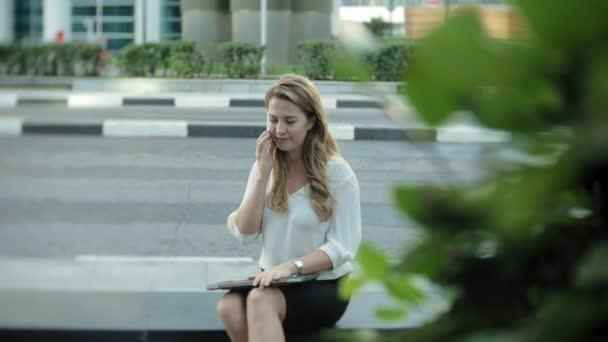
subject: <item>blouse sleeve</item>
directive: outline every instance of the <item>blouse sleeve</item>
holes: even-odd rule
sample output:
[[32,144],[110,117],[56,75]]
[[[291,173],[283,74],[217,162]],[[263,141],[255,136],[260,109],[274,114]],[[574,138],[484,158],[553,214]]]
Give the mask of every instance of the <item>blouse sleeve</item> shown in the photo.
[[361,213],[360,194],[358,182],[354,175],[347,181],[341,182],[338,184],[334,195],[336,202],[334,213],[330,222],[329,229],[326,235],[325,243],[318,248],[326,253],[331,260],[334,269],[338,268],[346,262],[353,260],[357,252],[361,239]]
[[[227,219],[227,226],[229,230],[237,239],[241,244],[246,244],[253,241],[257,239],[260,234],[261,230],[256,233],[246,235],[241,233],[236,223],[236,217],[238,212],[238,208],[230,214]],[[250,172],[245,192],[243,198],[246,198],[248,192],[253,191],[253,188],[257,170],[257,160],[253,165]]]

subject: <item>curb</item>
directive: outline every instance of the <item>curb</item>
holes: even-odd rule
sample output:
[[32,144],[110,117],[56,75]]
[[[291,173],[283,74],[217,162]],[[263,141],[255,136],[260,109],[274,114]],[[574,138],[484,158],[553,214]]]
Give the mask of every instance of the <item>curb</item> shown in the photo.
[[[255,96],[237,97],[220,95],[212,96],[204,94],[188,94],[163,96],[129,95],[101,93],[94,94],[80,93],[75,94],[63,93],[50,95],[38,94],[0,93],[0,108],[12,108],[30,105],[45,105],[49,104],[66,106],[68,108],[114,108],[140,106],[158,106],[180,108],[222,108],[245,107],[264,107],[264,97]],[[346,96],[341,98],[331,97],[323,97],[322,102],[325,109],[348,108],[382,108],[382,104],[376,100],[356,99],[350,99]]]
[[[211,122],[191,122],[180,120],[141,120],[111,119],[100,122],[41,122],[25,120],[21,118],[0,118],[0,136],[19,136],[40,134],[57,135],[75,135],[117,137],[170,137],[175,138],[218,137],[229,138],[257,138],[266,128],[265,124],[249,123]],[[330,124],[329,128],[332,135],[336,140],[353,141],[396,141],[419,142],[448,143],[502,143],[510,141],[511,137],[507,132],[463,126],[440,128],[380,126],[357,126],[349,124]]]

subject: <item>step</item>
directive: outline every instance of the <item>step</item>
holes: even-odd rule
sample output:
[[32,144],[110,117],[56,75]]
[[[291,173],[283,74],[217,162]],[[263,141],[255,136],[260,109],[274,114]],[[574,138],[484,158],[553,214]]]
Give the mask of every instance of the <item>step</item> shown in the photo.
[[[258,270],[257,264],[249,258],[195,257],[152,257],[83,255],[72,259],[0,259],[0,318],[0,329],[104,330],[113,331],[203,331],[224,330],[216,314],[216,304],[224,292],[204,290],[208,283],[241,278]],[[377,329],[407,328],[422,325],[446,309],[446,303],[441,298],[438,291],[428,284],[424,285],[430,299],[428,303],[412,309],[411,314],[396,322],[383,322],[374,317],[373,308],[377,305],[393,302],[380,286],[371,284],[354,295],[345,314],[337,324],[337,328],[348,329],[362,328]]]

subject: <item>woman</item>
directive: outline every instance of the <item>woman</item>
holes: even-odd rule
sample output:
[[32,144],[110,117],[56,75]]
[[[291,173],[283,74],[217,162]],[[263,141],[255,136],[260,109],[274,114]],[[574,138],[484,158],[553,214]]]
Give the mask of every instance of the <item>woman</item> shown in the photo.
[[[255,287],[247,292],[230,291],[218,303],[218,313],[232,341],[284,341],[284,331],[304,331],[333,326],[340,319],[349,302],[338,298],[338,281],[352,270],[352,262],[361,239],[361,220],[359,187],[357,179],[347,162],[342,158],[328,129],[327,117],[322,108],[319,93],[310,80],[298,75],[283,75],[272,85],[265,97],[267,112],[267,130],[257,139],[256,160],[250,172],[245,193],[240,207],[228,216],[228,229],[243,243],[262,237],[263,245],[259,264],[263,271],[251,276]],[[282,287],[267,287],[273,280],[305,273],[320,273],[318,280]]]

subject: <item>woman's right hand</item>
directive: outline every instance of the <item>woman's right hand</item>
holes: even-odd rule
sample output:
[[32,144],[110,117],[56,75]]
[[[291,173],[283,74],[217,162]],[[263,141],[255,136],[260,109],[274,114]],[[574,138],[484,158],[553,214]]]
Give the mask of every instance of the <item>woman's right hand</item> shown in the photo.
[[258,170],[261,177],[264,177],[264,179],[268,179],[274,163],[273,158],[276,146],[273,140],[270,132],[266,129],[260,136],[257,141],[256,154],[256,158],[258,166]]

